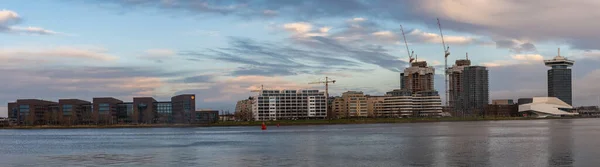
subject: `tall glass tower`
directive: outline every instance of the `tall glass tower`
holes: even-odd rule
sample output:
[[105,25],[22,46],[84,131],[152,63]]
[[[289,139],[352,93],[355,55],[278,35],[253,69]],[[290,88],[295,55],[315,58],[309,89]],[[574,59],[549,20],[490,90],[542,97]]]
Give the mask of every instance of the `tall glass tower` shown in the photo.
[[561,100],[572,106],[572,72],[570,68],[574,64],[574,60],[568,60],[567,58],[560,56],[560,48],[557,56],[550,60],[544,60],[545,66],[552,67],[548,71],[548,97],[556,97]]

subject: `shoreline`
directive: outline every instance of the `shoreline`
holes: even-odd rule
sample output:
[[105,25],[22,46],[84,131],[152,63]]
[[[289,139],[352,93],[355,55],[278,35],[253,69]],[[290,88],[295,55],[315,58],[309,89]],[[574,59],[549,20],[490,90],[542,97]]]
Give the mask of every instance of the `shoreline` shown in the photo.
[[[411,123],[449,122],[489,121],[518,120],[530,120],[553,119],[582,119],[588,117],[570,117],[548,118],[511,117],[489,117],[485,118],[481,117],[449,117],[447,118],[358,118],[346,119],[324,120],[297,120],[265,121],[266,126],[277,126],[278,123],[281,126],[295,126],[318,125],[333,125],[356,124],[388,124]],[[245,126],[261,126],[262,121],[243,121],[239,122],[231,121],[226,122],[220,122],[212,124],[140,124],[136,125],[130,124],[106,125],[75,125],[71,126],[55,125],[20,126],[12,126],[0,127],[0,129],[101,129],[124,128],[182,128],[205,127],[222,127]]]

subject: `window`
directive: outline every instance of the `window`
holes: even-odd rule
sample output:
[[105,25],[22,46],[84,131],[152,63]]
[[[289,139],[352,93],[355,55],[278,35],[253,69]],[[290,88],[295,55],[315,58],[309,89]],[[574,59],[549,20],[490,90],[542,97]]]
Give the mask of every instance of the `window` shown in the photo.
[[110,104],[104,103],[102,103],[97,106],[99,106],[98,110],[100,114],[105,114],[109,112],[110,110]]
[[30,107],[29,105],[20,105],[19,107],[19,111],[21,115],[29,115],[30,110],[29,106]]
[[72,105],[63,105],[63,115],[71,115],[73,110]]

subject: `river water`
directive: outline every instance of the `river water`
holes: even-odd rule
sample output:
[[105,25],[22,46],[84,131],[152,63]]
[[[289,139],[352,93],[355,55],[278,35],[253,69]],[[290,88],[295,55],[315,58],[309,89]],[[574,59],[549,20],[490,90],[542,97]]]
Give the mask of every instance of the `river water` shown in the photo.
[[187,166],[389,166],[505,166],[509,167],[558,166],[600,166],[600,119],[565,119],[561,120],[482,121],[478,122],[455,122],[353,125],[295,126],[270,127],[265,131],[261,131],[259,127],[224,127],[101,129],[16,130],[0,130],[0,166]]

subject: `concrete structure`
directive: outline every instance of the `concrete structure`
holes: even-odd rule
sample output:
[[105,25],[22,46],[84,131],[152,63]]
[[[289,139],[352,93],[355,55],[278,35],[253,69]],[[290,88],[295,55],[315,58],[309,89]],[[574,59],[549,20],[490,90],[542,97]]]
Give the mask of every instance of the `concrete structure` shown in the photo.
[[436,91],[431,90],[429,91],[422,91],[414,93],[412,97],[412,102],[413,116],[418,117],[424,117],[441,116],[442,112],[442,102],[438,92]]
[[344,99],[345,105],[347,108],[348,116],[351,117],[367,117],[368,115],[368,107],[367,98],[364,94],[363,92],[353,91],[348,91],[343,93],[342,94],[342,98]]
[[325,119],[327,116],[327,100],[324,92],[320,92],[317,90],[261,90],[258,95],[254,97],[253,106],[253,116],[255,120],[269,120],[292,119]]
[[397,89],[386,93],[386,97],[383,97],[382,110],[377,113],[376,117],[419,117],[436,116],[440,116],[442,112],[442,103],[439,95],[437,91],[421,91],[414,93],[407,90],[399,90]]
[[559,51],[559,55],[550,60],[544,60],[545,66],[551,67],[547,74],[548,80],[547,85],[548,83],[548,97],[556,97],[570,105],[572,105],[572,73],[569,67],[573,66],[574,62],[573,60],[569,60],[564,57],[560,56],[560,49]]
[[543,118],[546,117],[551,117],[570,116],[577,115],[577,113],[567,112],[574,108],[566,103],[555,97],[532,97],[532,103],[523,104],[519,105],[519,112],[527,116]]
[[402,82],[405,82],[400,86],[404,86],[400,89],[405,89],[411,91],[411,92],[426,91],[434,90],[434,80],[435,68],[431,67],[432,66],[427,66],[427,62],[423,61],[419,61],[411,63],[411,67],[405,69],[403,74],[401,74],[402,78]]
[[464,70],[464,68],[470,66],[471,64],[470,60],[456,60],[454,65],[450,68],[448,69],[449,81],[449,88],[448,86],[449,95],[448,99],[449,103],[449,107],[453,109],[461,100],[459,99],[462,91],[462,74]]
[[496,100],[492,100],[492,105],[511,105],[515,104],[512,99],[494,99]]
[[457,113],[461,113],[464,115],[482,115],[484,111],[484,107],[489,103],[489,84],[488,71],[486,67],[480,66],[466,66],[463,71],[460,78],[461,82],[461,89],[459,93],[459,97],[456,99],[454,108],[457,110]]
[[332,114],[331,118],[338,118],[349,117],[348,112],[346,105],[346,103],[342,97],[335,97],[333,101],[331,103]]
[[118,122],[118,104],[123,103],[123,101],[110,97],[96,97],[98,98],[93,98],[92,103],[93,101],[93,118],[95,123],[102,124],[113,124]]
[[383,111],[384,107],[385,100],[386,96],[367,96],[367,109],[369,117],[376,117],[378,116],[380,111]]
[[236,105],[235,114],[236,119],[239,120],[246,121],[253,120],[252,111],[252,105],[253,99],[254,98],[250,97],[247,99],[238,101]]

